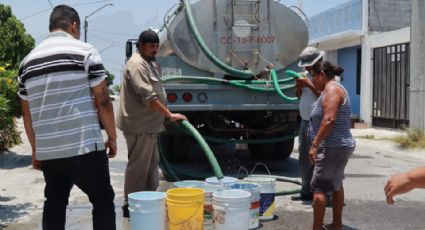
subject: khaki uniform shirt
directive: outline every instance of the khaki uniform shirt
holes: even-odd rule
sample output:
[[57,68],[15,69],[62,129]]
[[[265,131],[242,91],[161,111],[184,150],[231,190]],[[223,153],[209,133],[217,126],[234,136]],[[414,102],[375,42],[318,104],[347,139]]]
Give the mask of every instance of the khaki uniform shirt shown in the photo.
[[133,54],[126,64],[122,79],[120,101],[120,106],[116,120],[117,127],[121,129],[124,132],[134,134],[156,134],[164,130],[164,121],[165,117],[157,111],[153,110],[150,106],[150,101],[158,99],[166,106],[166,95],[160,76],[158,69],[154,62],[148,61],[141,57],[139,52]]

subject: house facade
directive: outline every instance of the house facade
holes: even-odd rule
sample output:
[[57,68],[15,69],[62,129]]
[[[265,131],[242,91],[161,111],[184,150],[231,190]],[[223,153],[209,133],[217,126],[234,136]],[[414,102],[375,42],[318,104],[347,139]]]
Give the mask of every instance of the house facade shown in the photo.
[[352,116],[361,120],[370,126],[377,126],[395,128],[409,125],[409,71],[410,17],[411,13],[410,0],[350,0],[336,7],[309,18],[310,45],[326,51],[326,59],[344,68],[344,73],[341,77],[342,83],[347,89],[352,103]]

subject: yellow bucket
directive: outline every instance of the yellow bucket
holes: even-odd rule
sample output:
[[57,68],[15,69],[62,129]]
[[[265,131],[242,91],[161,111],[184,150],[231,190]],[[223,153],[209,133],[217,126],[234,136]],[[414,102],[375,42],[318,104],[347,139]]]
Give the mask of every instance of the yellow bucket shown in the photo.
[[203,229],[203,222],[204,190],[197,188],[176,188],[174,189],[169,189],[167,192],[167,214],[169,226],[169,230],[178,230]]

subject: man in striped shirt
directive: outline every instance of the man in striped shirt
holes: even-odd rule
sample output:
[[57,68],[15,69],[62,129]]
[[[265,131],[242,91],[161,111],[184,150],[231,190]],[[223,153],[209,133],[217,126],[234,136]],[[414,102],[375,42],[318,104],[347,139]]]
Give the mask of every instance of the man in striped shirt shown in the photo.
[[[43,171],[46,184],[45,191],[45,199],[43,214],[43,229],[64,229],[69,195],[74,184],[87,194],[93,206],[93,229],[115,229],[114,192],[110,182],[108,159],[116,156],[116,135],[113,110],[109,97],[105,80],[106,74],[99,54],[94,47],[78,40],[80,36],[80,19],[75,9],[65,5],[60,5],[54,8],[50,17],[49,34],[46,39],[27,55],[21,64],[19,74],[19,95],[22,100],[22,109],[25,128],[33,150],[33,167]],[[104,126],[109,140],[104,142],[101,133],[97,113]]]

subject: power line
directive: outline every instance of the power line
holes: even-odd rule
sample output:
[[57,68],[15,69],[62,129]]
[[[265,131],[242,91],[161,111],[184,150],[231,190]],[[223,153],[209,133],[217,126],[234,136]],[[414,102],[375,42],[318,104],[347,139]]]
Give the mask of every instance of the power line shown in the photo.
[[48,1],[52,8],[53,10],[54,7],[51,1],[52,0],[48,0]]
[[78,6],[91,5],[101,3],[110,3],[113,1],[108,1],[103,0],[99,1],[96,1],[84,3],[76,4],[71,5],[73,6]]
[[108,31],[103,30],[95,28],[96,29],[91,29],[92,31],[96,31],[101,33],[105,33],[114,35],[128,37],[126,38],[132,37],[136,37],[139,35],[130,34],[120,33]]
[[36,12],[30,15],[20,18],[19,20],[21,20],[21,21],[34,16],[38,15],[51,10],[51,8],[46,8],[48,9],[45,9],[41,11]]
[[116,45],[119,46],[125,45],[125,41],[127,40],[123,40],[122,42],[119,41],[106,39],[95,34],[90,35],[96,40],[108,43],[111,43]]
[[[38,11],[34,13],[23,17],[18,20],[24,20],[33,17],[51,10],[53,7],[52,3],[48,0],[52,7],[51,9],[49,6],[49,8],[39,11]],[[107,1],[101,0],[103,1],[95,1],[83,3],[77,4],[71,4],[71,6],[80,6],[91,5],[100,3],[104,3],[113,2],[111,1]]]

